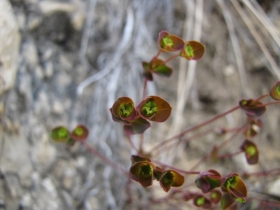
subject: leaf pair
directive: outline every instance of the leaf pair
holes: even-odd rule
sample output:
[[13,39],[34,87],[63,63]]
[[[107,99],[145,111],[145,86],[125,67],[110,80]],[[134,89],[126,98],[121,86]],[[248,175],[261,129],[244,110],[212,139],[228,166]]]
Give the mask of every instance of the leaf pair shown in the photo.
[[132,165],[130,169],[131,178],[136,181],[140,183],[143,187],[147,187],[152,185],[154,179],[157,179],[160,183],[160,185],[166,193],[169,191],[171,187],[179,187],[183,185],[184,181],[184,177],[180,174],[177,172],[173,170],[167,170],[165,171],[151,163],[150,159],[145,157],[136,156],[132,155],[131,157]]
[[201,42],[193,41],[185,41],[179,37],[168,33],[167,31],[161,31],[159,34],[158,40],[158,44],[161,51],[166,52],[171,52],[180,51],[180,56],[185,58],[188,60],[194,60],[198,61],[199,60],[203,57],[205,50],[205,46],[200,43]]
[[259,156],[259,152],[256,144],[251,141],[247,139],[245,139],[245,140],[241,146],[240,149],[244,152],[246,157],[247,163],[252,165],[253,164],[259,163],[258,162]]
[[130,134],[140,134],[150,127],[150,123],[147,121],[162,122],[166,121],[169,117],[171,113],[172,108],[168,102],[161,98],[157,96],[150,96],[145,99],[135,108],[134,103],[129,97],[122,97],[117,99],[110,110],[114,121],[124,123],[124,130]]
[[205,171],[207,172],[202,172],[196,177],[195,182],[196,186],[201,189],[203,193],[207,193],[216,188],[221,186],[221,176],[217,171],[210,169],[212,170]]
[[222,193],[218,190],[212,190],[209,194],[208,196],[203,195],[199,194],[193,196],[193,204],[198,207],[202,208],[207,209],[211,208],[212,204],[216,204],[219,203],[222,197]]
[[59,126],[53,129],[52,130],[50,134],[52,140],[56,142],[65,143],[70,146],[74,145],[75,141],[84,141],[87,137],[89,133],[89,132],[86,126],[82,125],[79,125],[74,128],[70,134],[69,130],[65,127],[63,126]]
[[240,108],[244,111],[249,118],[254,119],[258,119],[266,110],[266,108],[264,104],[263,104],[259,101],[252,99],[244,100],[246,99],[244,99],[239,102],[239,104]]
[[238,174],[234,173],[233,173],[222,179],[222,186],[221,188],[224,193],[221,202],[221,209],[223,210],[227,208],[232,205],[235,201],[243,202],[247,201],[245,199],[247,196],[247,188],[246,186]]
[[148,80],[151,81],[153,81],[153,74],[156,74],[162,77],[170,77],[173,71],[174,70],[170,67],[166,65],[164,61],[158,58],[155,58],[151,60],[150,63],[146,62],[142,62],[142,66],[144,70],[143,76]]

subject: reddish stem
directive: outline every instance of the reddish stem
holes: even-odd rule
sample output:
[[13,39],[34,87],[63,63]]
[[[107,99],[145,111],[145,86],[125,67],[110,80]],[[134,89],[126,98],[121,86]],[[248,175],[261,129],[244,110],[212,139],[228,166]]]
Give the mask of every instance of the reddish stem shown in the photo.
[[179,56],[181,54],[176,54],[170,57],[166,60],[164,61],[164,65],[165,64],[170,61]]
[[258,172],[246,173],[245,174],[249,176],[258,176],[256,177],[261,176],[266,176],[279,175],[280,173],[280,168],[276,168],[274,169],[270,169],[272,170]]
[[202,127],[211,123],[228,114],[240,108],[241,107],[237,106],[225,112],[210,119],[200,124],[185,130],[179,134],[176,135],[165,140],[152,148],[149,153],[150,153],[157,148],[158,150],[158,147],[162,147],[167,143],[173,140],[181,137],[187,133],[193,131]]
[[275,102],[271,102],[264,104],[262,105],[264,106],[271,106],[269,105],[279,104],[280,102],[280,101],[273,101]]
[[162,51],[159,49],[158,53],[154,56],[152,60],[157,58],[160,54]]
[[[199,137],[205,136],[206,135],[212,132],[213,132],[214,128],[209,129],[207,130],[192,136],[185,139],[181,139],[178,141],[178,145],[179,144],[183,142],[186,143],[198,138]],[[150,152],[154,153],[155,152],[155,154],[153,156],[153,157],[159,155],[157,154],[161,151],[158,149],[162,147],[158,147],[156,148],[152,151]],[[173,142],[168,142],[167,144],[170,143],[171,143]],[[166,147],[166,143],[165,145]]]
[[217,157],[219,158],[219,159],[232,157],[239,154],[243,153],[243,151],[239,150],[241,151],[234,152],[236,153],[229,154],[225,154]]
[[[247,123],[246,122],[243,126],[236,130],[237,131],[226,140],[216,148],[218,150],[227,144],[232,140],[233,140],[236,135],[244,128]],[[212,153],[205,155],[200,161],[193,166],[190,170],[194,170],[195,168],[199,166],[199,164],[203,162],[204,161],[206,161],[211,154]]]
[[84,141],[80,141],[90,152],[97,156],[102,160],[112,167],[123,172],[126,176],[130,177],[129,173],[123,168],[119,165],[113,162],[103,155],[96,150]]
[[268,96],[269,96],[269,94],[265,94],[256,99],[256,101],[259,101]]
[[143,101],[146,95],[147,81],[149,81],[145,78],[144,82],[143,91],[142,99]]
[[188,171],[180,169],[177,168],[161,162],[155,160],[151,160],[151,161],[160,165],[167,168],[183,173],[187,175],[195,174],[199,174],[201,172],[197,171]]
[[139,152],[137,148],[133,142],[132,141],[129,133],[127,132],[125,132],[128,139],[129,143],[133,149],[137,151],[138,154]]

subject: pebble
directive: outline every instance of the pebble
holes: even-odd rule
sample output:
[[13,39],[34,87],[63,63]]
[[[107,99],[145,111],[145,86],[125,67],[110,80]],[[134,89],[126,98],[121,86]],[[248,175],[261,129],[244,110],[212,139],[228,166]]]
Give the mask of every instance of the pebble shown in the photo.
[[0,0],[0,29],[1,27],[0,34],[0,40],[6,40],[0,42],[0,83],[3,83],[0,86],[0,96],[5,91],[11,89],[14,85],[17,71],[18,63],[19,47],[21,36],[20,38],[19,29],[13,10],[9,1],[7,0]]

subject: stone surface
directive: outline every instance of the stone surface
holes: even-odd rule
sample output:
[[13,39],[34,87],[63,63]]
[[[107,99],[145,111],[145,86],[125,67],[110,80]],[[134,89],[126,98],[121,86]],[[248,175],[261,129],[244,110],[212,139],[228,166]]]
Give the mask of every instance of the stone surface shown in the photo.
[[0,29],[1,27],[0,34],[0,41],[1,39],[0,46],[0,95],[5,91],[13,87],[15,80],[18,64],[18,59],[19,47],[21,38],[20,37],[19,30],[13,10],[8,0],[0,0]]

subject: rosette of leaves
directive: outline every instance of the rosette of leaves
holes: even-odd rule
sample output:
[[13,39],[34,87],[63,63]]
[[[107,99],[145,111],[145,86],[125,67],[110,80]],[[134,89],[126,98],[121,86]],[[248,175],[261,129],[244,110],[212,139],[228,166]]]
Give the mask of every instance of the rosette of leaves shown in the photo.
[[180,53],[180,56],[186,58],[188,60],[193,60],[197,61],[201,59],[203,57],[205,50],[205,46],[199,42],[195,41],[187,41],[184,46]]
[[215,189],[211,191],[209,197],[210,195],[210,199],[211,203],[212,203],[216,204],[220,202],[222,198],[222,194],[219,190]]
[[280,100],[280,81],[277,81],[271,89],[269,93],[269,94],[271,97],[272,98],[275,100]]
[[207,193],[216,188],[221,186],[221,176],[217,171],[210,169],[212,170],[210,170],[203,172],[202,172],[196,177],[195,182],[196,186],[201,189],[203,193]]
[[211,201],[209,199],[202,195],[196,195],[193,199],[193,204],[198,207],[206,209],[211,208]]
[[124,125],[124,130],[129,134],[140,134],[144,132],[144,131],[150,127],[150,123],[146,120],[140,116],[137,116],[135,119],[127,124]]
[[138,182],[144,187],[146,187],[151,186],[154,178],[153,172],[154,174],[154,170],[156,167],[151,162],[147,161],[138,161],[140,162],[136,162],[131,166],[130,170],[130,174],[132,179]]
[[224,193],[221,202],[221,209],[225,209],[234,203],[236,201],[243,202],[247,201],[245,199],[247,196],[247,188],[245,184],[238,174],[234,173],[231,174],[222,179],[222,186],[221,188]]
[[83,125],[79,124],[81,125],[76,126],[71,133],[71,139],[75,140],[76,141],[84,141],[88,136],[89,132],[87,127]]
[[241,146],[240,149],[244,152],[246,157],[247,163],[253,165],[251,164],[255,164],[258,163],[259,155],[258,149],[256,145],[256,144],[249,140],[245,139],[245,140]]
[[161,186],[165,192],[167,192],[169,191],[171,187],[179,187],[183,185],[184,183],[184,176],[183,176],[177,172],[173,170],[167,170],[163,172],[159,180]]
[[256,119],[260,117],[266,110],[266,107],[261,102],[256,100],[250,99],[246,100],[244,99],[239,102],[239,104],[240,108],[244,111],[249,118]]
[[121,97],[117,99],[110,110],[111,110],[113,120],[119,122],[127,123],[130,121],[134,120],[137,114],[134,106],[134,102],[128,97]]
[[162,77],[170,77],[173,71],[173,69],[166,65],[164,61],[160,59],[156,58],[154,58],[154,59],[149,62],[151,63],[146,62],[142,62],[143,70],[144,68],[144,72],[143,74],[146,79],[150,81],[153,81],[153,74],[156,74]]
[[158,40],[158,44],[161,51],[166,52],[172,52],[181,50],[184,46],[185,43],[184,42],[180,37],[170,34],[166,31],[162,31],[159,33]]
[[112,117],[114,121],[124,123],[124,131],[130,134],[140,134],[150,127],[150,123],[145,119],[140,116],[136,111],[135,106],[134,108],[134,103],[130,98],[126,97],[122,97],[117,99],[110,110],[111,112]]
[[140,103],[136,108],[138,112],[141,116],[142,117],[150,121],[161,122],[163,122],[167,120],[171,114],[172,108],[168,102],[161,98],[157,96],[149,96]]
[[70,138],[70,134],[67,128],[63,126],[59,126],[55,128],[51,130],[51,131],[50,135],[52,140],[56,142],[66,143],[69,139]]
[[243,133],[246,138],[251,138],[255,136],[259,133],[260,130],[263,126],[261,119],[254,119],[248,118],[248,122],[249,126],[245,129],[244,133]]

